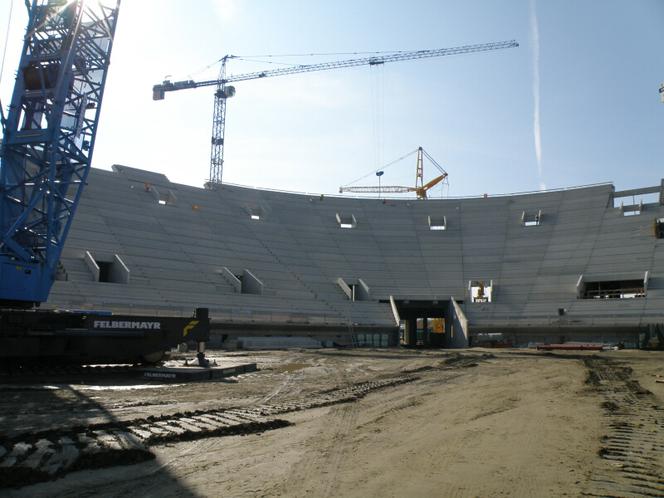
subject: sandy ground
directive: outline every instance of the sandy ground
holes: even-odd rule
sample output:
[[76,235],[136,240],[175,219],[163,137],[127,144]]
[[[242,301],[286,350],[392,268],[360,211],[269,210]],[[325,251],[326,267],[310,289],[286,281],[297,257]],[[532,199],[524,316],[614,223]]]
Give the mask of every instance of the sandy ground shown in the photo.
[[664,495],[664,384],[655,381],[664,377],[664,352],[622,351],[593,354],[542,354],[513,350],[479,350],[457,351],[365,350],[264,352],[240,355],[216,355],[219,363],[256,361],[261,371],[223,381],[176,385],[112,385],[56,384],[49,390],[38,383],[22,389],[3,388],[0,410],[0,432],[16,435],[39,429],[111,420],[124,420],[185,410],[244,406],[301,400],[323,390],[368,380],[408,375],[415,381],[371,392],[360,400],[293,412],[279,417],[293,423],[289,427],[241,436],[210,437],[149,447],[156,459],[143,463],[72,472],[57,480],[0,491],[6,496],[356,496],[459,496],[570,496],[611,494],[615,496]]

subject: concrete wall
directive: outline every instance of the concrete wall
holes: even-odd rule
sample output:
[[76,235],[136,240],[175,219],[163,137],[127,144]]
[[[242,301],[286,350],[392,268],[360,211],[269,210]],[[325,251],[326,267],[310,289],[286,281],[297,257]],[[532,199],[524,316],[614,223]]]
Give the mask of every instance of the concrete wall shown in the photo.
[[[62,258],[69,280],[55,282],[49,305],[189,314],[195,306],[209,306],[213,320],[250,323],[259,321],[342,325],[365,324],[395,326],[388,299],[458,299],[472,329],[527,327],[632,326],[664,322],[664,250],[653,232],[654,219],[664,216],[660,203],[646,205],[640,216],[624,216],[622,209],[613,207],[614,187],[608,185],[520,195],[426,201],[361,199],[283,193],[225,185],[213,191],[170,183],[163,175],[123,167],[114,172],[93,169]],[[642,276],[649,271],[648,297],[638,299],[578,300],[576,286],[580,276],[609,278],[615,274]],[[95,283],[83,264],[85,251],[118,254],[132,273],[128,284]],[[261,295],[238,293],[234,284],[224,277],[225,267],[234,276],[248,271],[262,284]],[[494,281],[492,303],[472,303],[467,286],[470,280]],[[366,300],[350,301],[337,283],[340,277],[346,282],[363,282],[371,291]],[[161,192],[172,191],[172,202],[162,206],[146,188],[146,182]],[[542,213],[540,226],[523,226],[523,213]],[[340,228],[336,214],[356,217],[355,228]],[[429,230],[429,219],[445,217],[447,230]],[[251,220],[251,212],[261,212],[260,220]],[[559,307],[567,311],[563,317],[558,314]]]

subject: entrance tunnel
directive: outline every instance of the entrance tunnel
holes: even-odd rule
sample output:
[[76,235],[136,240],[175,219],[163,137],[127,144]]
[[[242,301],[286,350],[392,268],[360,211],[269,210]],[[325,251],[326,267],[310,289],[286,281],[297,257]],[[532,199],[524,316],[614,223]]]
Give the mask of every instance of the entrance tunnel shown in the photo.
[[403,346],[412,347],[437,347],[446,348],[467,346],[467,341],[458,326],[455,328],[455,317],[454,308],[450,300],[416,300],[396,299],[395,304],[401,320],[401,326],[400,341]]

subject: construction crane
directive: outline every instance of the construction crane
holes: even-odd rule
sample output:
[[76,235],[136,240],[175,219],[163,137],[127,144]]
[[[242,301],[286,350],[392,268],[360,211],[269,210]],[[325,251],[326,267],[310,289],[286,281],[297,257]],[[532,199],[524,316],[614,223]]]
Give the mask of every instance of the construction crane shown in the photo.
[[210,188],[222,183],[224,152],[226,105],[226,99],[235,95],[235,88],[227,83],[238,82],[269,77],[320,71],[368,65],[372,66],[391,62],[483,52],[518,47],[519,45],[515,40],[437,49],[412,51],[401,51],[382,55],[306,65],[299,65],[291,67],[226,76],[226,63],[237,56],[227,55],[220,59],[221,65],[219,76],[214,80],[198,81],[188,80],[172,82],[168,80],[153,86],[153,100],[164,100],[166,92],[210,86],[216,86],[211,144],[211,158],[209,182],[205,185]]
[[209,337],[209,317],[207,308],[198,308],[193,318],[117,315],[107,311],[39,310],[33,308],[47,301],[59,267],[61,254],[88,178],[121,0],[26,0],[28,22],[8,115],[0,114],[4,134],[0,149],[0,366],[46,361],[101,363],[129,363],[157,361],[165,351],[187,339],[199,343],[199,364],[205,365],[204,343]]
[[33,0],[29,13],[29,22],[8,115],[4,123],[4,136],[0,152],[0,301],[38,303],[46,301],[53,281],[58,261],[89,172],[120,1],[92,2],[55,0]]
[[[448,173],[420,146],[419,148],[386,165],[386,167],[402,160],[417,152],[416,171],[416,181],[414,187],[402,186],[343,186],[339,187],[339,193],[349,192],[354,193],[391,193],[402,193],[415,192],[418,199],[426,199],[429,190],[448,178]],[[438,169],[441,174],[425,184],[423,179],[424,175],[423,170],[423,160],[425,156]],[[375,171],[378,177],[382,176],[383,171]]]

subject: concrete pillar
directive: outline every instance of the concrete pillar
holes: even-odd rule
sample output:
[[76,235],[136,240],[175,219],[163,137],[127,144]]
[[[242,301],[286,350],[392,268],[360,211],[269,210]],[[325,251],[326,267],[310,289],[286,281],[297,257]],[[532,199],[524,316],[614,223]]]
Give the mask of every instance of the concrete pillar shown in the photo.
[[406,322],[406,326],[407,338],[406,345],[411,346],[417,346],[417,318],[409,318]]

